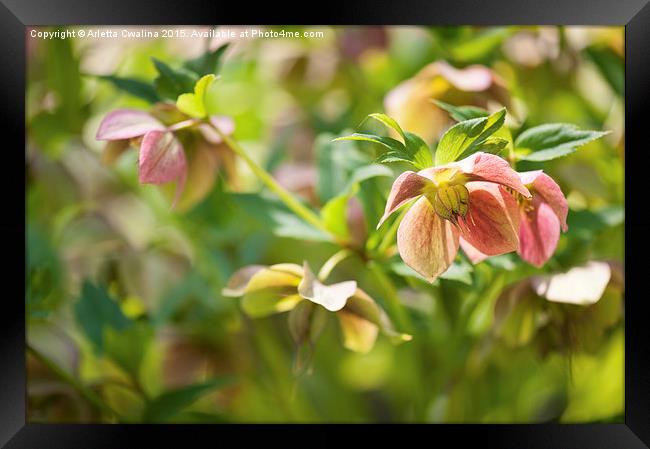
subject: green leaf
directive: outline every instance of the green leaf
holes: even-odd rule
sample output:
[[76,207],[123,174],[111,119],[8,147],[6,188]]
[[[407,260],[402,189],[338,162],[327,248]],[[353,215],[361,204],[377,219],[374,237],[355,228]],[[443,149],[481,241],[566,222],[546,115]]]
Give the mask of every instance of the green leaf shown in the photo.
[[155,398],[149,403],[143,413],[143,421],[153,423],[165,422],[184,409],[190,406],[206,394],[212,391],[228,385],[232,383],[231,379],[227,377],[223,377],[200,384],[197,384],[175,390],[166,392]]
[[481,146],[489,137],[500,129],[504,125],[506,109],[503,108],[488,117],[484,117],[466,120],[458,123],[452,127],[444,134],[439,143],[435,153],[435,161],[436,165],[442,165],[466,157],[479,150]]
[[598,68],[605,79],[615,92],[620,96],[624,96],[625,78],[624,63],[623,59],[612,50],[610,48],[598,46],[587,47],[585,51]]
[[184,65],[184,67],[200,76],[204,76],[210,74],[217,74],[219,71],[222,57],[230,44],[225,44],[212,51],[207,51],[197,58],[187,61]]
[[415,166],[420,169],[431,167],[433,164],[433,160],[429,146],[417,135],[409,132],[405,132],[406,151]]
[[88,281],[84,281],[82,288],[81,296],[74,306],[74,310],[76,321],[90,341],[94,344],[96,350],[101,353],[104,349],[104,338],[106,329],[111,328],[118,331],[123,331],[132,323],[122,312],[117,302],[112,299],[104,289],[96,286]]
[[98,78],[109,82],[118,89],[138,98],[140,98],[150,103],[154,103],[160,100],[160,99],[153,86],[145,81],[133,78],[124,78],[111,75],[99,76]]
[[324,232],[313,227],[288,210],[285,205],[276,199],[266,195],[252,194],[233,194],[232,198],[235,204],[245,213],[256,220],[259,225],[266,231],[270,230],[273,235],[280,237],[284,237],[312,241],[330,242],[332,238]]
[[[515,141],[515,145],[518,160],[535,161],[546,161],[570,154],[576,151],[577,148],[587,143],[603,136],[609,133],[609,131],[601,132],[603,131],[580,130],[576,125],[557,123],[555,124],[546,124],[531,128],[520,134]],[[521,150],[528,150],[532,153],[522,155]]]
[[488,138],[485,142],[480,145],[479,150],[480,151],[497,155],[499,154],[508,146],[509,142],[508,140],[500,137],[493,137]]
[[405,133],[404,132],[396,121],[392,118],[384,114],[380,113],[373,113],[368,115],[369,118],[372,118],[382,123],[386,126],[392,129],[396,132],[406,141]]
[[398,141],[392,138],[388,137],[365,134],[355,133],[350,135],[339,137],[332,140],[335,141],[364,141],[379,144],[392,151],[397,152],[402,154],[406,154],[406,149],[405,145]]
[[323,133],[317,137],[314,144],[314,148],[318,173],[316,189],[318,197],[323,204],[341,193],[349,186],[349,181],[352,174],[357,168],[362,167],[371,162],[371,158],[359,150],[353,139],[342,139],[338,143],[333,141],[333,135],[329,133]]
[[333,198],[326,203],[321,210],[321,217],[326,228],[336,235],[344,239],[349,239],[349,231],[346,218],[347,204],[350,197],[347,193]]
[[116,329],[108,326],[104,334],[104,344],[106,354],[127,372],[134,376],[138,375],[140,366],[145,354],[154,335],[153,328],[146,322],[137,322],[124,329]]
[[453,46],[450,50],[453,59],[460,62],[473,62],[488,57],[492,52],[497,50],[507,37],[514,31],[514,27],[501,27],[497,28],[491,28],[485,31],[469,36],[467,40]]
[[205,95],[210,87],[216,79],[216,75],[210,74],[204,76],[196,82],[193,93],[184,93],[179,96],[176,103],[178,109],[182,112],[192,117],[199,118],[204,118],[207,114],[205,106]]
[[433,100],[434,103],[442,109],[450,113],[451,117],[458,122],[471,119],[485,117],[489,116],[489,112],[482,108],[474,106],[456,106],[437,100]]
[[194,73],[183,68],[179,69],[175,69],[155,58],[151,58],[159,75],[154,81],[154,87],[158,95],[163,98],[170,99],[175,101],[179,95],[192,91],[198,78]]
[[335,234],[345,239],[349,238],[349,231],[347,223],[347,204],[349,200],[359,189],[359,184],[366,180],[377,177],[392,177],[393,173],[390,169],[382,165],[375,164],[362,166],[353,171],[347,186],[343,190],[341,194],[331,199],[325,204],[321,210],[321,216],[326,227]]
[[412,161],[405,157],[401,154],[396,152],[389,152],[383,154],[376,159],[375,162],[384,164],[389,163],[397,163],[399,162],[412,164]]

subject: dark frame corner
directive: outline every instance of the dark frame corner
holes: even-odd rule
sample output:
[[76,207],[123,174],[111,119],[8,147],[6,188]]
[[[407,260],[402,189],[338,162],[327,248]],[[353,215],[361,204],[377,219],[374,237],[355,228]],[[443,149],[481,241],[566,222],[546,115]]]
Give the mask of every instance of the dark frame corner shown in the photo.
[[[256,5],[257,18],[252,19],[245,5],[238,11],[232,1],[184,0],[182,10],[171,0],[159,0],[153,8],[152,2],[125,0],[98,1],[68,0],[54,3],[50,0],[0,0],[0,24],[3,50],[0,54],[2,105],[2,123],[15,146],[24,148],[25,26],[40,24],[151,24],[223,22],[228,23],[316,23],[463,24],[470,22],[479,25],[518,24],[625,25],[626,50],[626,146],[635,150],[626,152],[626,200],[633,204],[643,204],[644,174],[634,175],[650,162],[645,118],[650,95],[650,0],[567,0],[550,4],[536,0],[494,0],[487,2],[472,0],[441,1],[428,3],[409,0],[376,2],[372,8],[361,8],[348,2],[337,2],[321,11],[292,8],[284,11],[274,2]],[[421,426],[410,426],[405,432],[423,431],[424,438],[448,438],[460,443],[481,442],[501,448],[551,448],[568,447],[598,449],[629,449],[650,447],[650,349],[650,327],[641,309],[644,302],[644,266],[634,264],[635,256],[650,252],[650,221],[638,207],[626,211],[626,282],[629,293],[625,305],[626,328],[625,359],[625,424],[541,425],[469,425],[470,431],[459,425]],[[6,295],[0,321],[0,448],[94,448],[137,447],[137,440],[155,438],[157,446],[179,446],[196,440],[197,433],[209,433],[208,438],[236,437],[240,442],[257,435],[237,426],[222,426],[216,431],[210,426],[39,425],[26,423],[25,322],[24,304],[16,299],[20,297],[17,279],[25,278],[24,265],[5,263],[4,276],[16,291],[14,295]],[[10,168],[2,171],[0,190],[7,213],[0,218],[0,232],[6,247],[16,252],[8,260],[23,260],[25,236],[24,197],[12,194],[20,183],[25,183],[25,172]],[[299,431],[310,435],[310,441],[337,443],[343,434],[354,430],[347,426],[300,426]],[[384,441],[404,435],[393,426],[373,426],[372,431],[364,433],[363,439]],[[263,430],[280,440],[288,438],[280,426],[264,426]],[[8,168],[26,161],[19,150],[7,155],[17,159],[4,162]]]

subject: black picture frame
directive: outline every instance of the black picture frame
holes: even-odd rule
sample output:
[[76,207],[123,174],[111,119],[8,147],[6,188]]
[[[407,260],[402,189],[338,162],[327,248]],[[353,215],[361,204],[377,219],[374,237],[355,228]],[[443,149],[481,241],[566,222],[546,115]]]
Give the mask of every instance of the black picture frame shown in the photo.
[[[331,445],[343,443],[354,433],[367,445],[377,442],[404,444],[413,438],[432,444],[475,445],[501,448],[582,448],[599,449],[650,447],[650,333],[643,307],[645,301],[643,255],[648,253],[650,221],[644,207],[648,202],[643,171],[650,159],[646,106],[650,100],[650,8],[647,0],[461,0],[429,2],[409,0],[356,3],[329,0],[326,4],[283,7],[274,2],[245,4],[212,0],[156,1],[113,0],[107,1],[1,0],[0,13],[1,122],[4,129],[3,169],[0,175],[0,192],[3,198],[0,216],[0,234],[4,241],[3,279],[5,288],[0,311],[0,446],[10,448],[85,448],[176,447],[197,444],[225,444],[226,437],[244,445],[262,437],[286,445]],[[21,149],[24,145],[26,25],[193,24],[209,22],[224,23],[382,24],[477,25],[518,24],[625,25],[626,76],[625,105],[627,150],[625,169],[626,208],[625,395],[625,424],[591,424],[352,426],[263,426],[223,425],[217,428],[207,425],[65,425],[26,423],[25,309],[19,293],[26,285],[24,258],[25,250],[25,197],[20,194],[20,183],[26,184],[25,171],[20,170]]]

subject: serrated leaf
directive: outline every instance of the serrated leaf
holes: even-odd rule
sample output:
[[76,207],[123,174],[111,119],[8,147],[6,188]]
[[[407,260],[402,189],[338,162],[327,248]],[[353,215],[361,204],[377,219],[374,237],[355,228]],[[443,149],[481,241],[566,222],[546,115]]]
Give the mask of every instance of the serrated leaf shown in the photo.
[[385,114],[379,113],[373,113],[368,115],[369,118],[372,118],[380,122],[386,126],[392,129],[396,132],[406,141],[405,133],[404,132],[399,125],[394,119],[390,117]]
[[493,134],[499,130],[504,124],[506,110],[503,108],[490,116],[466,120],[458,123],[452,127],[444,134],[439,143],[435,153],[435,161],[436,165],[440,165],[452,162],[466,157],[479,150],[480,146]]
[[449,112],[451,117],[458,122],[471,119],[485,117],[489,116],[489,112],[482,108],[474,106],[456,106],[437,100],[432,100],[437,106],[446,111]]
[[217,74],[220,68],[221,60],[223,55],[230,44],[225,44],[212,51],[207,51],[197,58],[187,61],[184,65],[184,67],[200,76],[204,76],[210,74]]
[[197,81],[193,89],[193,93],[184,93],[179,96],[176,102],[177,108],[182,112],[192,117],[198,118],[202,118],[206,117],[207,113],[205,106],[205,95],[210,87],[216,79],[216,75],[210,74],[204,76]]
[[406,151],[409,155],[413,163],[417,168],[422,169],[430,167],[433,165],[433,160],[430,148],[420,137],[415,134],[406,131],[404,134],[406,146]]
[[412,164],[412,162],[408,159],[396,152],[389,152],[383,154],[376,159],[375,162],[384,164],[387,163],[394,163],[401,162],[408,163]]
[[335,141],[343,141],[347,140],[352,141],[362,141],[380,144],[388,149],[397,152],[402,153],[406,152],[404,144],[395,139],[388,137],[367,134],[355,133],[350,135],[339,137],[332,140]]
[[165,63],[155,58],[151,58],[159,75],[154,81],[154,87],[158,95],[163,98],[170,99],[175,101],[179,95],[192,91],[198,78],[197,75],[184,68],[178,69],[174,69]]
[[[515,146],[517,150],[517,160],[536,161],[547,161],[573,153],[579,147],[609,133],[609,132],[586,130],[580,130],[577,126],[570,124],[555,123],[542,125],[527,130],[520,134],[515,141]],[[522,154],[520,149],[526,149],[532,152],[528,154]]]
[[118,89],[135,97],[140,98],[150,103],[154,103],[160,100],[160,99],[154,88],[151,84],[141,80],[133,78],[126,78],[109,75],[104,76],[99,76],[98,78],[109,82]]
[[500,137],[489,137],[485,142],[480,145],[479,150],[484,152],[498,155],[508,146],[509,142],[508,140]]

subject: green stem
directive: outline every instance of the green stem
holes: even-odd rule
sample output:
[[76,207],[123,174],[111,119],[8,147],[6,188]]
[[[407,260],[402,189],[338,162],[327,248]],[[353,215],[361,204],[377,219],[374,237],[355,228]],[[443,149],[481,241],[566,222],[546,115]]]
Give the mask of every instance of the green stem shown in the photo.
[[119,422],[123,422],[123,420],[118,413],[102,400],[102,398],[93,391],[82,384],[75,378],[58,366],[35,348],[27,344],[27,351],[63,381],[71,386],[89,402],[99,409],[116,417]]
[[384,256],[390,247],[394,244],[396,235],[400,224],[403,218],[411,207],[408,205],[402,209],[396,220],[394,220],[390,227],[386,232],[380,243],[377,248],[377,252],[379,256]]
[[387,308],[390,315],[394,320],[398,328],[410,334],[413,332],[413,326],[409,316],[399,298],[395,286],[389,277],[378,263],[371,261],[369,267],[377,280],[379,285],[384,293]]
[[340,250],[330,257],[323,265],[318,273],[318,277],[321,281],[325,281],[329,276],[335,267],[342,261],[353,254],[353,252],[346,248]]
[[278,184],[274,178],[264,169],[257,164],[247,153],[243,147],[234,139],[224,133],[216,126],[210,122],[206,121],[221,137],[224,141],[236,154],[242,158],[253,172],[270,190],[274,192],[287,207],[298,216],[313,226],[331,236],[332,234],[324,225],[318,215],[300,202],[288,191]]

